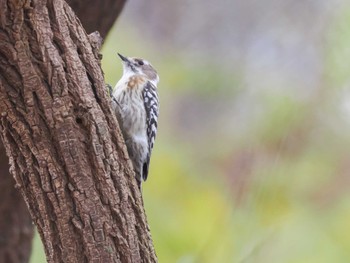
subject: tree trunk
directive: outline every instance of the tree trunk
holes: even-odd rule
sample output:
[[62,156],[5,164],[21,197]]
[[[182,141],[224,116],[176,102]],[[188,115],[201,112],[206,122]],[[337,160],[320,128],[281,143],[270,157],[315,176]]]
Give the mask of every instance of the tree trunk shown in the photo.
[[43,242],[48,262],[157,262],[143,208],[142,200],[119,128],[110,106],[109,96],[106,92],[98,58],[98,43],[96,36],[88,37],[69,6],[63,0],[29,0],[25,1],[11,0],[0,0],[0,102],[1,134],[10,162],[10,170],[25,200]]
[[[0,262],[14,263],[23,262],[28,262],[30,257],[33,232],[33,226],[26,206],[23,199],[14,187],[14,181],[12,176],[9,176],[9,171],[8,160],[1,139],[0,142],[0,200],[2,200],[0,206],[0,232]],[[99,30],[104,36],[110,29],[114,21],[120,13],[126,0],[101,0],[86,4],[86,0],[69,0],[68,3],[70,3],[88,32]],[[98,2],[99,6],[93,5]],[[106,6],[109,8],[101,8]]]

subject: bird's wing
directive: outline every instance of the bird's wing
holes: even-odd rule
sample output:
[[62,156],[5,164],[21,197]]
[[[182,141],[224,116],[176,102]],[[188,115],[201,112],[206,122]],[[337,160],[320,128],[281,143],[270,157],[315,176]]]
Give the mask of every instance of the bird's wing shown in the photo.
[[147,159],[143,166],[143,175],[142,173],[143,180],[147,180],[150,159],[151,153],[156,135],[157,131],[158,124],[159,104],[158,96],[156,88],[149,80],[146,84],[142,94],[143,96],[144,105],[146,113],[146,120],[147,134],[149,151],[148,152]]

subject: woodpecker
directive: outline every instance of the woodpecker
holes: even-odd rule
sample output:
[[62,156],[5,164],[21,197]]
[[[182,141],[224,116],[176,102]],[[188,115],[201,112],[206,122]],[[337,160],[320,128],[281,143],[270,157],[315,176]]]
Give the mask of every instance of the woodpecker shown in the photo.
[[132,162],[139,188],[141,189],[141,182],[146,180],[148,176],[151,153],[157,132],[159,108],[159,103],[157,89],[157,85],[159,81],[159,77],[156,71],[149,62],[143,59],[137,58],[126,57],[118,53],[123,65],[123,74],[121,78],[117,83],[112,93],[112,105],[121,128],[127,148],[129,156]]

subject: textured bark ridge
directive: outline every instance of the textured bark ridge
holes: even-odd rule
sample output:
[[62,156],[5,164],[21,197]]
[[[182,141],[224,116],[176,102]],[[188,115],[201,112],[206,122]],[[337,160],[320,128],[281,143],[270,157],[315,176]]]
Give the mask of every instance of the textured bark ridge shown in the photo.
[[17,188],[21,191],[44,244],[48,262],[157,262],[143,208],[142,199],[137,187],[131,166],[119,128],[111,109],[96,51],[92,48],[87,35],[69,6],[63,0],[34,0],[30,1],[0,0],[0,102],[1,134],[10,162],[10,170],[15,179]]

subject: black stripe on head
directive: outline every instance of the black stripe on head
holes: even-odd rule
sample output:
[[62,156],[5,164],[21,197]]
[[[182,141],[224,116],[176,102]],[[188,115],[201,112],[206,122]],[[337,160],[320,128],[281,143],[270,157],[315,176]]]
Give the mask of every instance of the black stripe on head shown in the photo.
[[135,58],[134,60],[137,65],[142,66],[145,64],[143,60],[138,58]]

